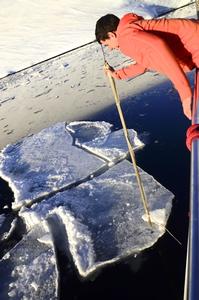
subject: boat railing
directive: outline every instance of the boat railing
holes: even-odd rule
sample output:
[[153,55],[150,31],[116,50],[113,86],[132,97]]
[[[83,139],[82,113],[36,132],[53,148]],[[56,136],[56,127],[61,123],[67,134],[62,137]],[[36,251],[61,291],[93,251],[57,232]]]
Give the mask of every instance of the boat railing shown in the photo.
[[[187,248],[186,273],[185,271],[184,297],[184,300],[195,300],[199,299],[199,286],[198,282],[199,276],[199,137],[192,139],[191,148],[191,156],[190,189],[190,210],[189,214],[190,218],[189,223],[189,228]],[[199,135],[199,69],[196,69],[195,78],[194,96],[193,103],[192,126],[195,126],[196,136]]]

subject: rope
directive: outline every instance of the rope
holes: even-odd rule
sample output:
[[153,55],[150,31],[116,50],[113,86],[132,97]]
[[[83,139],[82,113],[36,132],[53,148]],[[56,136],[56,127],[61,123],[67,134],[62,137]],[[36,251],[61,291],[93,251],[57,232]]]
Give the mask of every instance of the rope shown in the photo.
[[191,125],[188,129],[186,133],[186,145],[189,150],[190,152],[191,150],[192,141],[195,139],[199,139],[199,124],[194,124],[192,125]]
[[196,67],[195,79],[194,92],[193,99],[193,103],[192,120],[192,125],[187,129],[186,136],[186,144],[187,148],[191,151],[192,141],[199,138],[199,124],[196,123],[195,120],[196,122],[197,107],[199,99],[199,69],[197,68]]
[[[123,129],[126,140],[128,147],[130,155],[135,172],[141,196],[141,197],[145,211],[146,214],[148,218],[148,221],[151,227],[152,227],[151,217],[150,216],[147,201],[140,175],[136,162],[135,154],[132,146],[130,140],[128,132],[121,107],[120,105],[120,101],[116,86],[116,84],[114,79],[109,73],[108,76],[110,83],[111,87],[114,97],[117,109],[119,114]],[[108,68],[109,68],[109,66],[107,62],[105,60],[105,67]]]

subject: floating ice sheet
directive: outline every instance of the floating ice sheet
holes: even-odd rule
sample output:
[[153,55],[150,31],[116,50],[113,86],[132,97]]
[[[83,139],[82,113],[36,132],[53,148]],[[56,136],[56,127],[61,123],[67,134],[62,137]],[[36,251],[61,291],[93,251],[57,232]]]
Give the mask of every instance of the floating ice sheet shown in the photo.
[[47,245],[38,241],[38,239],[47,234],[47,230],[42,223],[37,226],[16,245],[11,251],[6,254],[0,262],[0,274],[2,274],[0,282],[0,299],[12,299],[16,300],[25,299],[38,299],[42,300],[51,299],[58,299],[58,278],[53,247],[52,248],[52,243]]
[[14,193],[15,199],[13,206],[15,208],[19,207],[25,203],[29,203],[33,200],[37,198],[66,187],[87,177],[105,165],[105,162],[98,158],[72,145],[72,138],[70,134],[65,131],[64,123],[58,123],[53,126],[43,130],[39,133],[26,138],[17,143],[18,144],[8,145],[0,154],[0,174],[3,179],[7,180]]
[[[80,122],[72,122],[67,125],[66,130],[70,132],[77,146],[87,150],[92,153],[98,156],[111,162],[115,162],[122,159],[126,158],[128,153],[128,148],[126,140],[123,131],[124,130],[120,130],[111,132],[112,125],[106,122],[94,122],[82,121]],[[139,139],[135,130],[129,129],[128,131],[130,140],[134,150],[138,149],[144,146],[144,145]]]
[[[172,205],[173,194],[161,185],[151,176],[139,168],[147,199],[150,211],[160,210],[164,213],[159,214],[158,224],[153,223],[152,229],[149,225],[142,217],[145,213],[142,202],[140,198],[140,194],[133,168],[130,162],[124,161],[114,166],[101,175],[70,190],[62,192],[29,208],[22,208],[20,214],[24,219],[29,229],[50,215],[56,213],[61,219],[65,226],[70,250],[75,264],[81,276],[85,277],[104,265],[117,261],[129,255],[137,253],[146,248],[152,246],[165,231],[165,227]],[[161,221],[161,226],[158,225]]]

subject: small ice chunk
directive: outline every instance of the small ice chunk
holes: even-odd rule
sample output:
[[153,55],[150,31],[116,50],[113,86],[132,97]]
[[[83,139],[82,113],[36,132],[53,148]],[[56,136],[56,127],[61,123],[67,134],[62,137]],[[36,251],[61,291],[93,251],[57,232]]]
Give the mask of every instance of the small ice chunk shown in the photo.
[[31,282],[31,285],[36,292],[39,287],[37,283],[35,282]]
[[39,242],[49,245],[47,244],[52,244],[52,238],[50,234],[51,233],[48,233],[37,239]]
[[[166,209],[164,208],[160,209],[158,209],[151,211],[149,211],[149,215],[152,223],[153,223],[159,226],[159,230],[161,230],[165,231],[165,228],[164,230],[166,223],[167,218]],[[146,214],[145,213],[142,217],[142,219],[146,222],[148,222],[148,215]]]
[[15,215],[11,213],[6,214],[0,215],[0,241],[8,239],[13,232],[16,226],[17,222],[17,218],[15,218]]
[[11,223],[10,227],[9,227],[8,231],[5,231],[2,236],[1,239],[2,240],[4,240],[8,239],[13,232],[16,227],[17,222],[17,218],[15,218]]

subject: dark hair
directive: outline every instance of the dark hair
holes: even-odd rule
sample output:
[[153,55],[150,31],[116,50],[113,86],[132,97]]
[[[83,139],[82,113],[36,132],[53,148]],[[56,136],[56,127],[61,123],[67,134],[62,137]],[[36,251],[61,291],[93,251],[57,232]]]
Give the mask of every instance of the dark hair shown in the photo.
[[103,16],[96,22],[96,26],[95,31],[96,40],[100,43],[101,40],[105,40],[108,39],[108,32],[113,32],[117,30],[118,25],[120,21],[120,19],[116,16],[112,14],[108,14],[104,16]]

